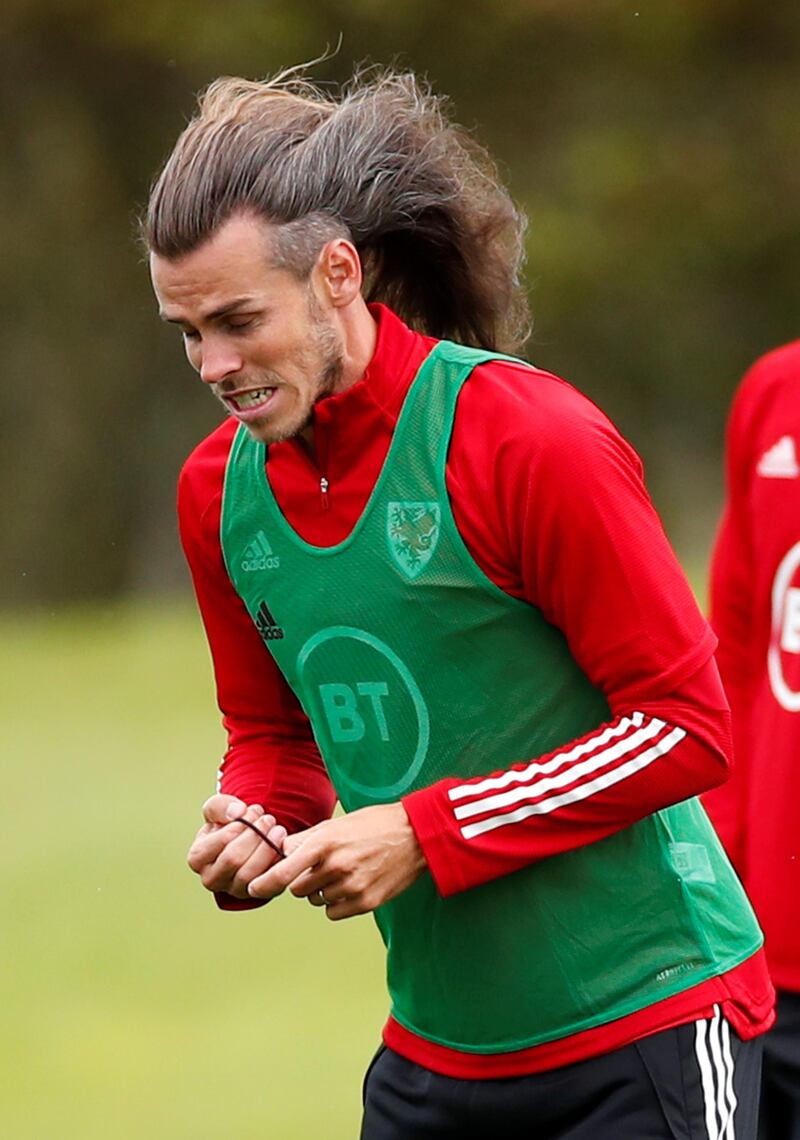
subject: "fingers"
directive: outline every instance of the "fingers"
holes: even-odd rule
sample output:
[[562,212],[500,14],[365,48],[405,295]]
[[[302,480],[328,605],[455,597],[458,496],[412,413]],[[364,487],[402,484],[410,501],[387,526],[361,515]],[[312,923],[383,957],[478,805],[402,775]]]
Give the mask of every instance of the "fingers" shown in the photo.
[[[226,825],[225,830],[228,840],[212,861],[207,862],[200,870],[201,881],[208,889],[229,891],[233,880],[247,861],[257,852],[264,848],[270,855],[274,854],[259,836],[238,822]],[[267,834],[275,825],[274,816],[256,816],[261,822],[262,828]]]
[[304,898],[314,907],[325,909],[328,918],[335,920],[365,913],[374,908],[375,902],[369,900],[363,892],[356,892],[356,877],[340,868],[328,847],[324,835],[307,832],[289,837],[283,848],[291,853],[249,883],[248,893],[251,898],[267,899],[275,897],[288,888],[295,897]]
[[[248,898],[247,887],[252,878],[266,871],[277,858],[274,850],[255,834],[249,831],[245,831],[229,843],[215,862],[201,873],[201,879],[207,888],[216,891],[221,890],[239,897]],[[266,835],[275,828],[274,819],[270,816],[263,816],[259,824]]]
[[425,861],[402,805],[379,805],[358,810],[348,816],[325,821],[308,830],[288,837],[283,846],[285,858],[255,876],[249,884],[248,893],[253,899],[271,899],[289,888],[295,896],[307,899],[314,907],[324,908],[328,917],[337,920],[373,911],[409,887],[424,869]]
[[335,921],[367,913],[373,908],[367,906],[361,899],[344,896],[337,897],[335,885],[330,887],[319,890],[308,896],[308,902],[313,906],[320,908],[325,908],[326,916],[330,920]]
[[306,898],[311,905],[317,907],[325,907],[335,901],[339,901],[343,895],[342,885],[338,878],[331,875],[324,876],[312,874],[303,876],[290,886],[291,894],[299,898]]
[[[250,856],[246,860],[235,874],[228,888],[228,892],[239,898],[248,899],[248,886],[254,878],[264,873],[279,857],[272,847],[260,840]],[[279,849],[286,837],[286,829],[277,825],[268,828],[271,817],[265,815],[257,825]]]
[[[207,864],[216,860],[229,841],[246,829],[240,824],[215,824],[208,821],[198,832],[187,856],[187,860],[191,869],[198,873]],[[243,808],[242,814],[249,819],[260,818],[263,814],[263,808],[259,805],[253,805],[249,808]]]
[[[303,874],[311,870],[322,857],[323,851],[320,843],[311,838],[296,844],[291,852],[282,860],[277,862],[265,873],[254,879],[249,885],[249,896],[255,898],[273,898],[280,894],[291,884]],[[299,837],[311,833],[302,833],[289,838],[296,841]],[[314,889],[318,889],[318,883]]]
[[368,907],[354,899],[345,898],[334,902],[329,903],[326,907],[326,917],[332,921],[335,921],[369,913],[372,908]]
[[187,861],[190,868],[196,873],[200,873],[203,867],[217,858],[234,833],[230,830],[226,830],[220,827],[207,824],[197,833],[187,855]]
[[[188,854],[189,867],[199,875],[204,886],[211,891],[229,893],[241,898],[247,898],[247,885],[254,876],[263,873],[278,856],[262,837],[240,822],[233,821],[223,825],[206,824],[199,832]],[[260,805],[252,805],[243,811],[243,818],[252,822],[279,847],[287,835],[284,829],[277,826],[273,816],[264,813]]]

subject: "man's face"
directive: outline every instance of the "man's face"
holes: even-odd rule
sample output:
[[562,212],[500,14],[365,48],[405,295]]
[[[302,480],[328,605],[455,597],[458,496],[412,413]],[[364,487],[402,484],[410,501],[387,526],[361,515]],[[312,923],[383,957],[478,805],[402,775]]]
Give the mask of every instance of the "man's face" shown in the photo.
[[314,294],[314,272],[307,283],[271,264],[269,225],[248,215],[232,217],[201,247],[173,261],[151,253],[150,264],[152,281],[162,318],[181,327],[188,361],[233,417],[244,423],[255,438],[269,444],[296,435],[309,425],[315,401],[336,389],[342,373],[343,353],[340,333]]

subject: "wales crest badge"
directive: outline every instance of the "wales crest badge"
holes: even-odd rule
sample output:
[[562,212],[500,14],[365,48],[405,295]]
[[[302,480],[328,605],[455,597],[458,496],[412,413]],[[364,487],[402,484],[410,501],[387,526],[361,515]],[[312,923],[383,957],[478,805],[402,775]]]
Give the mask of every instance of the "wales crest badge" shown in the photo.
[[440,507],[437,501],[419,502],[389,502],[387,509],[387,533],[389,549],[395,564],[410,579],[416,578],[430,560],[438,542],[440,530]]

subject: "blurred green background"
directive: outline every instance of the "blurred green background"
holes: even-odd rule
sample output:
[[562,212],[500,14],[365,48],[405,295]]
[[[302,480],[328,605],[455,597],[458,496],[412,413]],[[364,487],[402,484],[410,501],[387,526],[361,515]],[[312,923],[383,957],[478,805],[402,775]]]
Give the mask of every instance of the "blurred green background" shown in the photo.
[[303,901],[287,897],[249,914],[221,914],[184,865],[185,850],[212,782],[214,749],[223,745],[212,724],[213,694],[202,635],[189,605],[142,607],[127,605],[0,620],[0,713],[7,759],[0,813],[4,858],[0,1135],[9,1140],[162,1140],[342,1138],[357,1137],[362,1075],[377,1045],[386,1010],[382,954],[370,917],[334,924]]
[[368,919],[333,926],[304,905],[282,900],[257,915],[219,915],[183,867],[184,854],[221,753],[207,653],[195,619],[175,535],[174,482],[180,463],[219,414],[183,360],[178,337],[158,323],[133,228],[152,177],[193,107],[195,92],[220,73],[260,76],[342,45],[314,74],[326,83],[346,79],[360,59],[410,66],[450,95],[456,116],[489,145],[530,218],[528,274],[535,325],[529,358],[567,377],[603,405],[644,456],[650,490],[699,592],[721,497],[720,457],[725,414],[738,376],[757,355],[799,333],[800,6],[727,0],[461,0],[228,0],[5,0],[0,13],[0,330],[4,368],[0,447],[4,523],[0,543],[0,655],[5,793],[1,810],[8,902],[3,923],[3,1134],[21,1140],[45,1137],[351,1137],[357,1130],[359,1081],[385,1014],[381,955]]

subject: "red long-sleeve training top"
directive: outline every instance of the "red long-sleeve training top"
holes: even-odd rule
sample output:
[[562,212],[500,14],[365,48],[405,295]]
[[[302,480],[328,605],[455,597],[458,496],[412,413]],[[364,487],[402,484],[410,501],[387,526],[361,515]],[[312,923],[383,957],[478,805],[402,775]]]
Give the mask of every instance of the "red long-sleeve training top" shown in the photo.
[[[451,779],[410,794],[403,801],[439,892],[458,892],[546,857],[597,841],[654,811],[715,786],[726,778],[730,750],[729,713],[712,655],[716,643],[692,596],[643,485],[640,460],[604,415],[574,388],[548,373],[501,361],[476,368],[459,396],[447,466],[447,485],[457,526],[476,563],[499,588],[538,607],[565,635],[577,663],[608,699],[615,728],[631,717],[675,741],[657,760],[596,790],[575,777],[578,794],[558,809],[465,838],[447,794]],[[292,832],[329,815],[335,799],[307,720],[264,645],[225,573],[218,534],[224,469],[236,424],[228,420],[199,445],[187,462],[178,487],[181,534],[210,644],[219,702],[230,743],[221,770],[221,790],[266,807]],[[343,541],[358,519],[380,471],[405,394],[434,341],[410,330],[386,308],[374,306],[379,335],[373,360],[359,383],[316,404],[314,426],[315,462],[297,439],[269,446],[267,468],[273,492],[290,525],[309,543],[324,546]],[[769,1024],[773,994],[760,953],[735,970],[613,1023],[527,1050],[488,1057],[463,1054],[420,1039],[390,1019],[383,1033],[386,1043],[413,1060],[454,1077],[499,1077],[557,1067],[622,1045],[638,1037],[709,1014],[716,1001],[742,1036],[754,1036]],[[223,899],[220,904],[235,909],[246,905]]]
[[735,764],[732,779],[707,797],[705,804],[749,892],[765,933],[765,951],[776,986],[800,992],[800,923],[796,920],[800,893],[800,477],[800,340],[766,355],[749,370],[736,396],[729,421],[726,452],[727,500],[712,560],[712,622],[719,637],[718,663],[733,713]]

